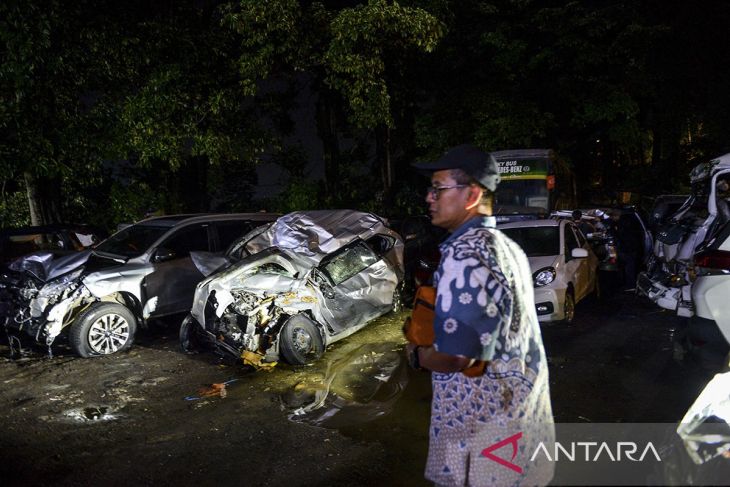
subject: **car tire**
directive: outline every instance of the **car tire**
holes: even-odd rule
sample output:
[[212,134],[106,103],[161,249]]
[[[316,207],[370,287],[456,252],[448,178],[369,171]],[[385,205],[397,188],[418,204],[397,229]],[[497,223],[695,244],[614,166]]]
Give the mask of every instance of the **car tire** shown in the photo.
[[564,301],[563,310],[563,323],[567,324],[571,324],[574,322],[575,312],[575,302],[574,293],[571,287],[566,292]]
[[183,352],[189,354],[193,354],[199,352],[201,349],[195,327],[197,326],[194,322],[192,318],[189,316],[182,321],[179,332],[179,338],[180,346]]
[[321,335],[316,325],[309,319],[302,315],[295,315],[288,320],[283,326],[279,336],[280,350],[281,354],[286,362],[292,365],[304,365],[315,361],[320,358],[324,351],[324,347]]
[[93,304],[79,314],[71,326],[69,333],[69,340],[71,347],[75,353],[84,358],[107,355],[127,350],[133,343],[136,330],[136,318],[130,310],[121,304],[97,302]]

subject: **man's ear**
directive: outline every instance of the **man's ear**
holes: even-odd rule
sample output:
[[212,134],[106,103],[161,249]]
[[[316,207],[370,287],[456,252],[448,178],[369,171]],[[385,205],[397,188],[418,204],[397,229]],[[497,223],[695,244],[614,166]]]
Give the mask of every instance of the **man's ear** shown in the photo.
[[465,208],[465,209],[469,210],[479,205],[481,202],[483,194],[483,189],[476,185],[470,185]]

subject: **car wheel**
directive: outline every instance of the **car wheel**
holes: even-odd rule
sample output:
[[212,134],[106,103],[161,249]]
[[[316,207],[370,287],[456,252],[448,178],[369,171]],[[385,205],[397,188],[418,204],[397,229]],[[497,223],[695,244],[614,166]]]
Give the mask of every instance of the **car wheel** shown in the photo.
[[285,323],[280,333],[280,350],[283,357],[290,365],[303,365],[314,361],[320,358],[324,350],[324,347],[321,335],[317,327],[306,317],[299,315],[295,315]]
[[198,352],[200,348],[195,329],[196,325],[191,317],[187,316],[183,321],[180,327],[179,336],[180,345],[183,352],[192,354]]
[[563,322],[566,324],[572,324],[574,320],[575,314],[575,303],[574,294],[572,289],[567,289],[565,296],[563,309],[564,315]]
[[75,353],[84,358],[113,354],[128,349],[133,343],[136,330],[136,319],[129,309],[117,303],[95,303],[80,313],[72,325],[69,332],[69,342]]

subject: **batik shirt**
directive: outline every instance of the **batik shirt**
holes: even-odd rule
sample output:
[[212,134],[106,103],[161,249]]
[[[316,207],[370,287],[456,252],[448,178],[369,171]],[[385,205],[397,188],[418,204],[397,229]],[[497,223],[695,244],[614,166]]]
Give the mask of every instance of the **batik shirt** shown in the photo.
[[[554,441],[554,428],[549,392],[547,363],[536,313],[530,268],[527,258],[518,245],[494,228],[494,218],[480,217],[470,220],[457,229],[440,247],[442,258],[433,280],[437,289],[434,347],[440,352],[488,361],[484,374],[478,377],[468,377],[461,373],[432,373],[433,394],[427,478],[440,485],[545,485],[551,480],[554,466],[539,456],[533,463],[530,458],[540,441],[549,447]],[[505,446],[488,450],[503,440]]]

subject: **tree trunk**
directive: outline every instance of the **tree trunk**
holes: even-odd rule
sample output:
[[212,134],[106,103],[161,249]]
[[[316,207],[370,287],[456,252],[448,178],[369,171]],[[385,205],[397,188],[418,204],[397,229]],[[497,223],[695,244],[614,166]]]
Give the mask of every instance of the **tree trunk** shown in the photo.
[[335,95],[330,89],[323,87],[319,90],[317,105],[317,127],[320,138],[323,144],[323,154],[325,178],[325,191],[328,196],[334,196],[334,190],[337,186],[339,175],[340,147],[337,131],[337,107]]
[[61,222],[62,221],[59,209],[60,189],[60,182],[57,178],[35,177],[26,171],[24,177],[31,219],[31,224],[35,226]]

